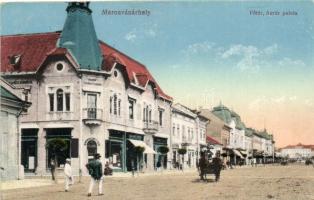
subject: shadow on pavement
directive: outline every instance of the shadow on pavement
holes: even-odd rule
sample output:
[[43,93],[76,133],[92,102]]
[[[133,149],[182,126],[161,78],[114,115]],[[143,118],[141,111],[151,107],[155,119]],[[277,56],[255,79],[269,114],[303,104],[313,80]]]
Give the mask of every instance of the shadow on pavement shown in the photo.
[[190,182],[195,183],[210,183],[217,182],[213,179],[207,179],[203,180],[197,179],[195,179]]

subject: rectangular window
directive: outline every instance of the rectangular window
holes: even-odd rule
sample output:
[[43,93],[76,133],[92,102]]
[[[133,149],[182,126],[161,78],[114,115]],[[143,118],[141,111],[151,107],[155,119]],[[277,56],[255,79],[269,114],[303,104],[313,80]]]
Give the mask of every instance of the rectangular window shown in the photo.
[[173,124],[173,136],[175,136],[175,124]]
[[63,91],[60,89],[58,89],[57,92],[57,111],[63,111]]
[[148,115],[149,113],[148,117],[150,124],[151,122],[152,111],[150,109],[149,111]]
[[87,115],[89,119],[96,119],[97,111],[97,96],[94,94],[88,94],[87,97]]
[[118,114],[120,117],[121,111],[121,99],[119,99],[118,102]]
[[117,97],[115,94],[113,98],[114,98],[113,102],[114,101],[113,105],[114,109],[113,108],[114,114],[115,115],[117,115]]
[[50,93],[52,94],[49,94],[49,111],[54,111],[54,94]]
[[66,107],[66,111],[70,111],[70,93],[66,93],[65,95]]
[[159,125],[162,126],[163,125],[162,120],[163,122],[163,111],[161,110],[159,110]]
[[129,119],[134,119],[134,101],[133,100],[129,100]]
[[110,115],[112,112],[112,96],[110,96],[110,106],[109,104],[110,108]]

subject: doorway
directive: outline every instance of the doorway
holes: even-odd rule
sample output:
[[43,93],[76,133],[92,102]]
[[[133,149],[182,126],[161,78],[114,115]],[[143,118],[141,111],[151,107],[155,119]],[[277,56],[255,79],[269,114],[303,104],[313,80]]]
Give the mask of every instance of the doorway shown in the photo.
[[37,153],[38,129],[22,129],[21,152],[21,163],[24,167],[24,171],[27,172],[34,172],[36,171],[37,163]]

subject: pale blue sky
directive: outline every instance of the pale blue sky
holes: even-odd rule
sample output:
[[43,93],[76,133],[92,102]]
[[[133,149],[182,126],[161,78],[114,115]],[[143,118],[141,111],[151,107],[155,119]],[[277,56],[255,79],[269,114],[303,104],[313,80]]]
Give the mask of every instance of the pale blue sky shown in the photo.
[[[221,101],[228,106],[234,108],[248,124],[257,124],[250,117],[254,114],[266,119],[268,107],[274,108],[274,104],[283,102],[290,106],[295,105],[297,110],[305,110],[304,112],[314,112],[314,5],[313,1],[261,2],[227,2],[140,2],[105,2],[91,3],[96,31],[98,38],[145,64],[155,77],[164,90],[178,101],[193,108],[201,106],[206,107],[212,107]],[[66,3],[12,3],[2,5],[1,20],[1,35],[54,31],[62,30],[66,15]],[[144,9],[150,10],[151,16],[116,16],[100,15],[103,9],[115,10],[134,9]],[[250,10],[264,11],[293,11],[297,12],[297,16],[258,16],[250,15]]]

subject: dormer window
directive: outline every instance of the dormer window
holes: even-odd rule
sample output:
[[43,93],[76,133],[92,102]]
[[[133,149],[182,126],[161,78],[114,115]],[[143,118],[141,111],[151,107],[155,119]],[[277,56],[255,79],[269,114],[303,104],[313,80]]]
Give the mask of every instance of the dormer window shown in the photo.
[[21,56],[22,55],[11,55],[13,56],[9,56],[9,61],[10,65],[14,65],[12,66],[16,67],[20,64]]

